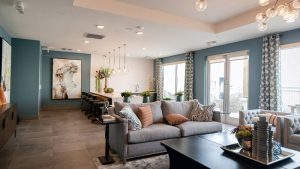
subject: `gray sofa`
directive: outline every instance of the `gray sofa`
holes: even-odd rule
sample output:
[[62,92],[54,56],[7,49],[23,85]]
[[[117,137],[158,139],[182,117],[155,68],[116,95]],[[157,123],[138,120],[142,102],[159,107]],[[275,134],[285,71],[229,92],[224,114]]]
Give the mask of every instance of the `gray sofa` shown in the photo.
[[[177,113],[188,117],[192,109],[193,105],[193,101],[178,102],[160,101],[157,102],[149,103],[153,114],[153,120],[154,124],[152,125],[137,131],[132,131],[128,130],[128,120],[117,115],[120,110],[122,109],[125,104],[116,102],[113,110],[111,110],[114,116],[119,119],[122,123],[111,125],[109,129],[110,148],[114,151],[120,155],[120,157],[125,163],[127,159],[150,155],[162,153],[167,151],[160,144],[161,141],[170,139],[174,139],[182,137],[186,137],[194,135],[204,134],[222,131],[222,125],[220,122],[220,113],[214,112],[213,118],[213,122],[201,122],[189,121],[176,126],[172,126],[167,124],[164,120],[164,116],[170,113]],[[136,114],[139,107],[146,104],[128,104]]]
[[276,123],[277,123],[276,127],[273,128],[274,134],[274,139],[279,142],[283,145],[283,123],[284,125],[283,117],[286,116],[291,115],[291,113],[280,112],[267,110],[257,109],[253,109],[255,110],[250,110],[240,111],[239,114],[239,125],[245,125],[254,123],[252,121],[253,117],[257,117],[261,114],[265,114],[268,113],[273,114],[277,116],[277,120]]
[[287,147],[295,150],[300,151],[300,134],[295,132],[297,131],[295,130],[299,130],[300,126],[300,116],[287,116],[285,117],[284,118],[284,147]]

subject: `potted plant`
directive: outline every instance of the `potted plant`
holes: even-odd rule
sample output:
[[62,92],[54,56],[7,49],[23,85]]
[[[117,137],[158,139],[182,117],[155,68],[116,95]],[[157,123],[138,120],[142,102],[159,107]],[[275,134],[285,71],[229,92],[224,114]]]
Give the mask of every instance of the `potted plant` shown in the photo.
[[104,77],[104,75],[101,71],[101,70],[97,71],[96,70],[95,81],[95,91],[101,93],[102,88],[101,81]]
[[122,92],[121,95],[124,99],[123,101],[126,103],[129,103],[129,97],[132,96],[132,92],[128,91],[124,91],[126,92]]
[[113,93],[114,91],[114,89],[112,88],[107,88],[103,91],[106,93]]
[[178,91],[180,92],[175,93],[176,99],[176,101],[180,102],[183,101],[183,93],[184,95],[183,91]]
[[252,127],[247,125],[241,125],[239,126],[238,126],[231,131],[231,134],[234,134],[238,141],[240,145],[243,149],[247,151],[251,151],[252,147]]
[[171,98],[167,97],[162,99],[166,101],[171,101]]
[[141,96],[143,96],[143,103],[149,103],[150,101],[150,95],[151,95],[150,91],[145,91],[141,93]]
[[111,76],[112,70],[109,68],[102,67],[100,71],[103,76],[105,80],[104,92],[105,91],[106,91],[107,88],[108,78]]

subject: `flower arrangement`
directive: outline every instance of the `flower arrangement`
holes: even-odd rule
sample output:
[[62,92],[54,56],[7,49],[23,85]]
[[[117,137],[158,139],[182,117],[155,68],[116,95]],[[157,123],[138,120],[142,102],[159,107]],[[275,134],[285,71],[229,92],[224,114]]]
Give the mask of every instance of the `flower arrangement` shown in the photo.
[[150,91],[145,91],[140,94],[140,95],[144,97],[148,97],[152,95],[151,94]]
[[175,96],[183,96],[184,92],[183,91],[179,91],[175,93]]
[[252,137],[252,127],[250,126],[244,125],[240,125],[238,126],[231,131],[231,134],[235,134],[235,137],[238,139],[243,139],[247,138],[251,139]]
[[132,96],[132,92],[128,91],[124,91],[126,92],[122,92],[121,95],[123,97],[128,97]]
[[106,93],[113,93],[114,91],[114,89],[112,88],[107,88],[103,91]]

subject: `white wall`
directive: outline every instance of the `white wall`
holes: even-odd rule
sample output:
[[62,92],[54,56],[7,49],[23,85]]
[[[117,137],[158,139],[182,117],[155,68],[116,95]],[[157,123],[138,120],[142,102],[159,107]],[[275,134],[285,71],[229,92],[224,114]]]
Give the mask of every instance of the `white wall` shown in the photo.
[[[141,92],[147,90],[153,90],[153,60],[145,59],[141,58],[128,58],[126,59],[127,65],[127,71],[126,73],[122,72],[111,76],[108,81],[108,87],[112,87],[115,91],[117,93],[119,93],[128,90],[134,92],[136,91],[136,86],[138,83],[139,87],[139,92]],[[96,70],[98,70],[102,67],[108,67],[109,63],[108,58],[104,58],[103,56],[93,55],[92,54],[91,61],[91,76],[90,91],[95,91],[95,74]],[[118,60],[116,57],[116,63],[115,68],[118,68]],[[123,57],[121,60],[121,68],[123,68]],[[111,67],[113,64],[113,57],[111,60]],[[104,79],[102,82],[104,88]]]

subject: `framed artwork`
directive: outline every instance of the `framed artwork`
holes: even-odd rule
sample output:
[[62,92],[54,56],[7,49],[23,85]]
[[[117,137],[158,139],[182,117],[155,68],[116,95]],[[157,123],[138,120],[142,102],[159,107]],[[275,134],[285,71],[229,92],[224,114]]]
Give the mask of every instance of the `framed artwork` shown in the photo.
[[82,98],[81,97],[81,60],[65,59],[63,59],[53,58],[52,63],[52,99],[57,100],[78,99]]
[[3,39],[0,40],[2,41],[1,44],[0,49],[2,57],[1,66],[1,81],[5,97],[7,102],[10,102],[10,98],[11,82],[11,46]]

